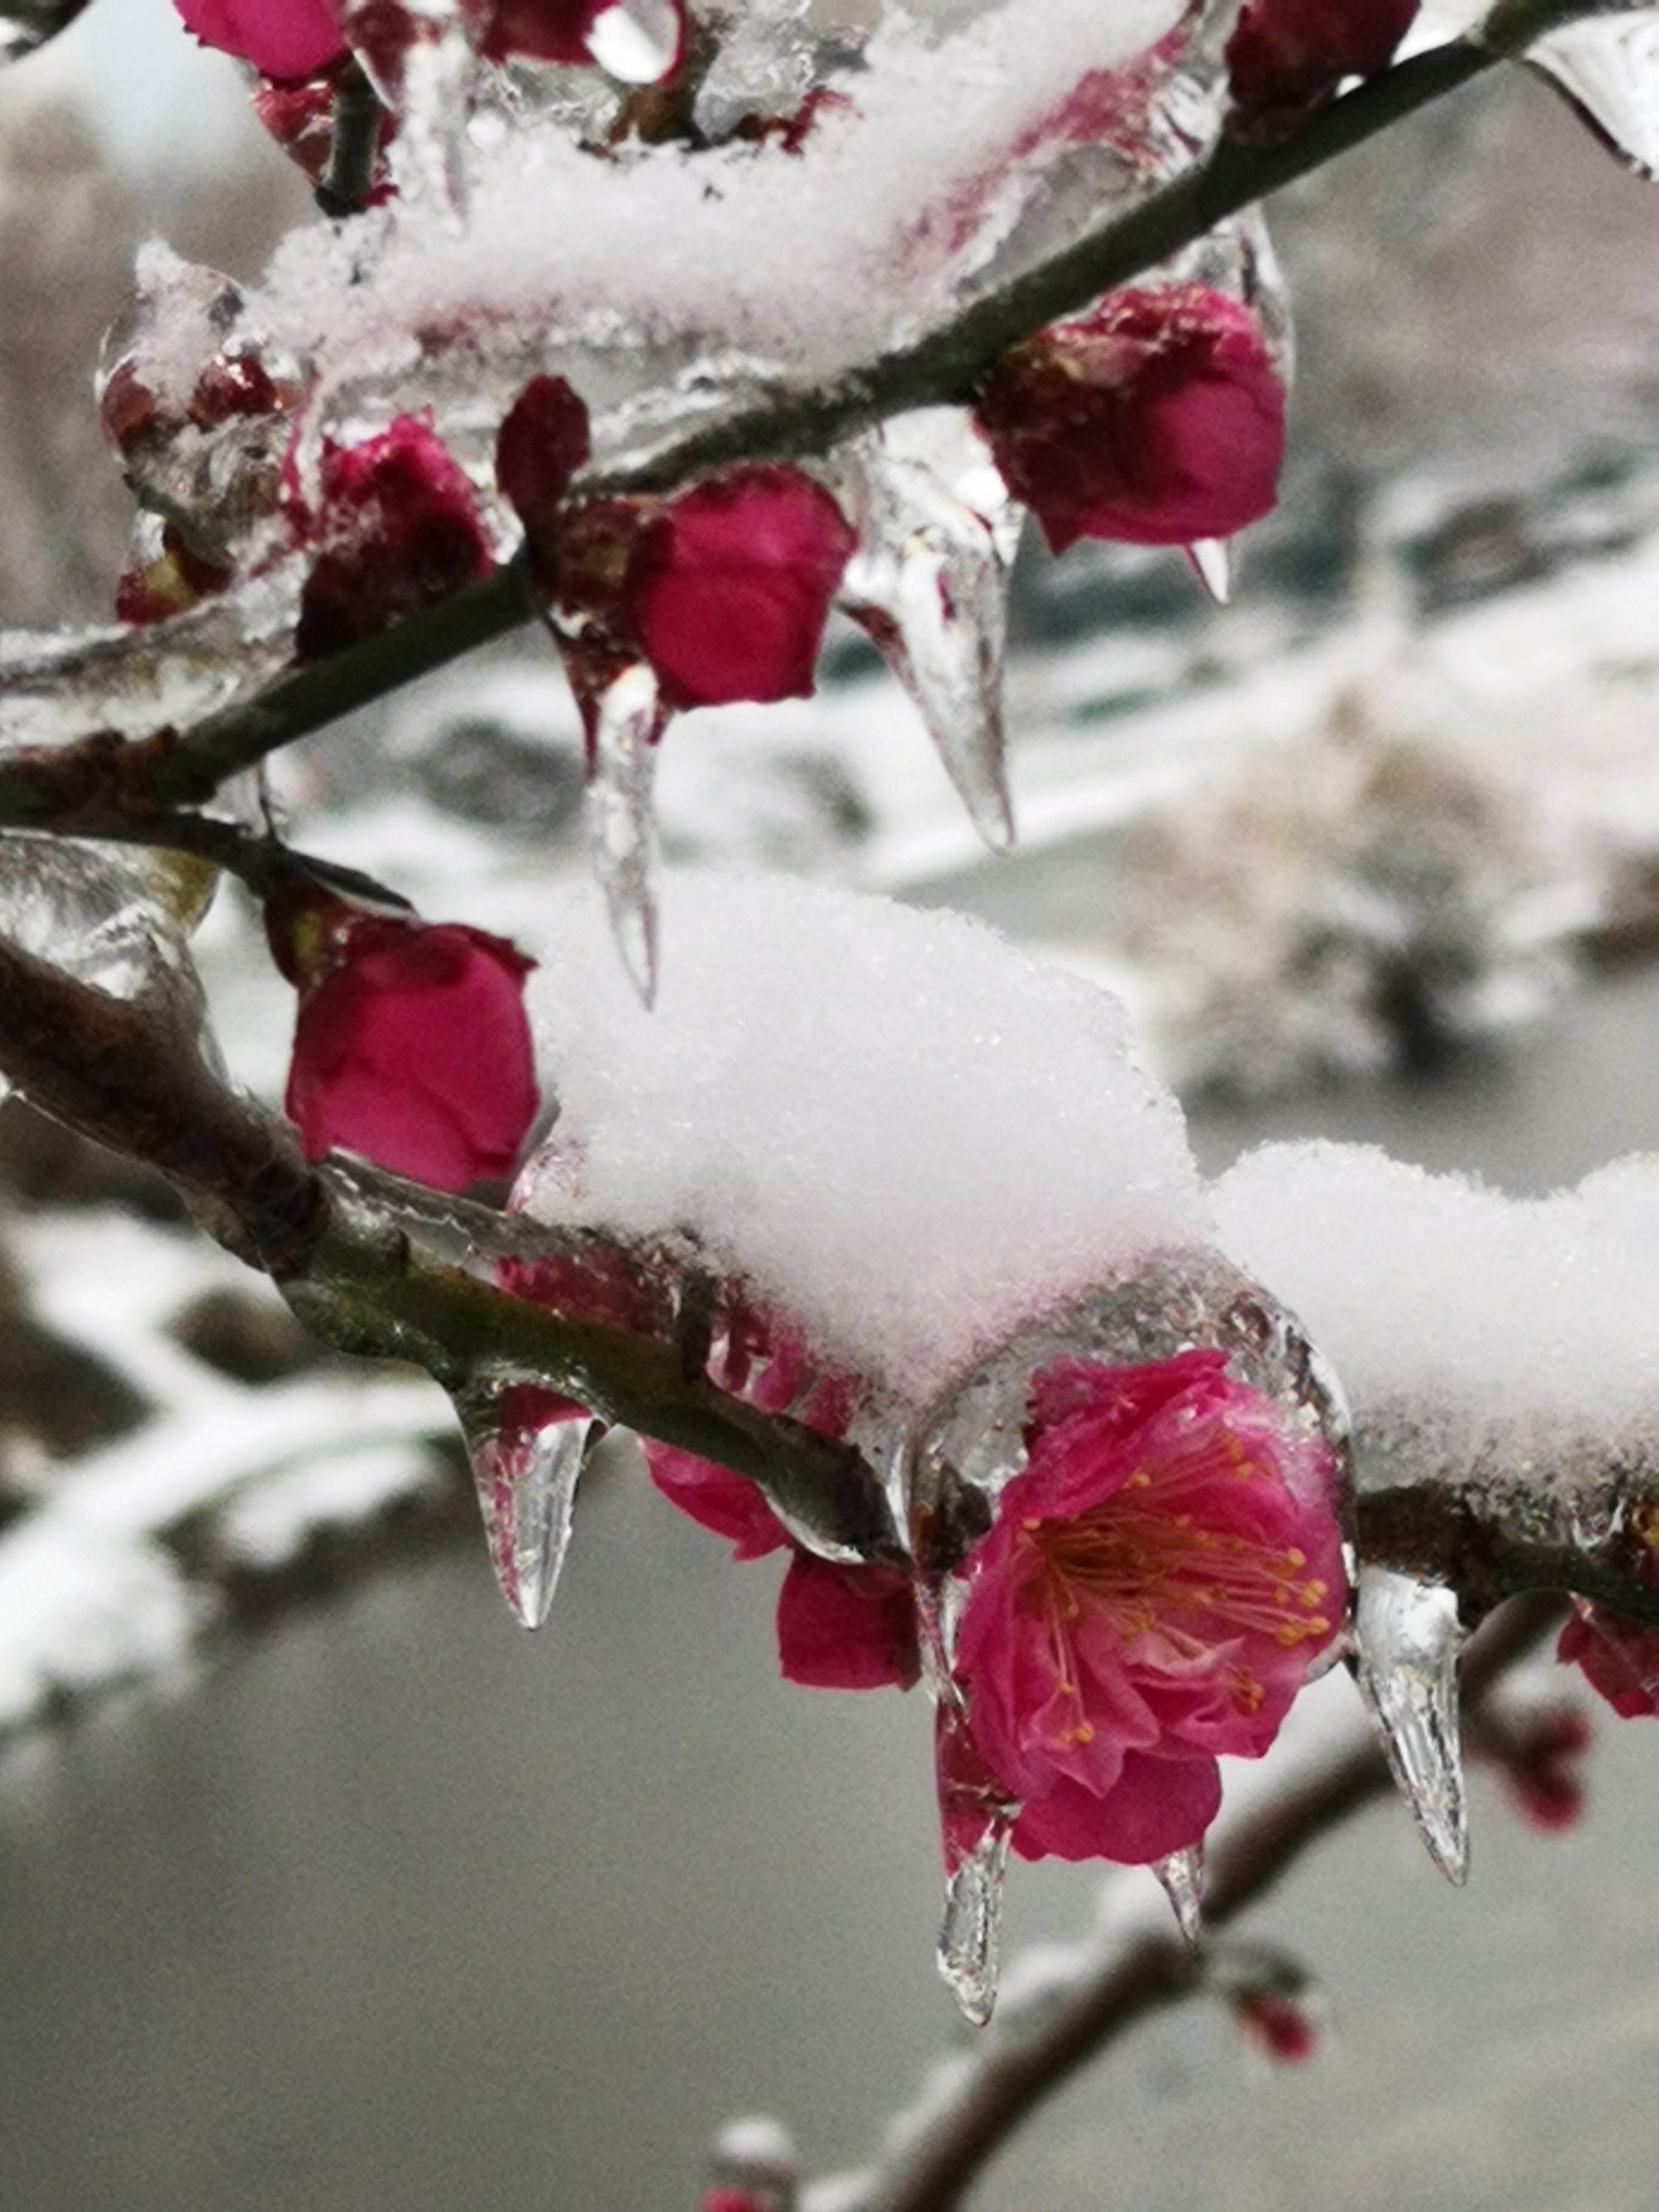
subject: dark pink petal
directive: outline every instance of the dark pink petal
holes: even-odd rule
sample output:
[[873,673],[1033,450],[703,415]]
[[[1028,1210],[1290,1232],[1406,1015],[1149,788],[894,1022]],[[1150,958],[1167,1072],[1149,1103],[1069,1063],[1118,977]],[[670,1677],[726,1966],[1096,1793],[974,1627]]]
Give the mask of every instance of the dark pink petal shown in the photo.
[[1260,139],[1286,135],[1305,115],[1329,99],[1345,76],[1373,75],[1385,67],[1418,12],[1419,0],[1249,0],[1227,42],[1225,58],[1234,107],[1231,126],[1243,137]]
[[1173,545],[1231,535],[1273,507],[1285,439],[1283,386],[1261,331],[1247,308],[1205,286],[1188,284],[1114,294],[1088,316],[1050,326],[1000,362],[987,379],[975,410],[1011,491],[1034,509],[1052,550],[1060,552],[1080,537]]
[[1577,1664],[1593,1687],[1624,1718],[1659,1715],[1659,1630],[1646,1627],[1600,1605],[1582,1600],[1559,1634],[1556,1656],[1563,1662]]
[[345,58],[347,48],[327,0],[174,0],[183,23],[204,45],[249,61],[265,76],[281,80],[312,77]]
[[1218,1767],[1213,1759],[1166,1758],[1134,1749],[1124,1753],[1118,1781],[1103,1796],[1062,1778],[1043,1798],[1024,1802],[1012,1837],[1016,1852],[1030,1860],[1051,1856],[1076,1861],[1102,1858],[1124,1864],[1147,1864],[1198,1843],[1219,1808],[1221,1791]]
[[608,0],[468,0],[469,10],[481,23],[480,51],[489,59],[502,60],[514,55],[558,64],[580,65],[590,63],[589,34]]
[[737,1560],[757,1559],[785,1547],[791,1540],[757,1486],[747,1479],[683,1449],[647,1439],[644,1448],[651,1477],[663,1495],[701,1525],[732,1542]]
[[855,542],[854,533],[830,493],[803,472],[783,465],[737,467],[653,508],[639,528],[627,574],[623,618],[655,672],[669,704],[678,708],[809,696],[830,606]]
[[524,388],[503,422],[496,441],[495,465],[499,489],[516,511],[533,545],[550,546],[556,535],[563,501],[572,477],[590,458],[592,447],[587,409],[572,386],[561,376],[538,375]]
[[840,1689],[910,1688],[921,1672],[915,1602],[909,1577],[899,1569],[874,1565],[844,1565],[824,1560],[797,1547],[781,1586],[776,1615],[780,1655],[784,1678],[805,1686]]
[[523,981],[532,964],[505,941],[465,927],[369,916],[349,933],[338,961],[301,992],[285,1106],[311,1159],[343,1147],[440,1189],[456,1190],[510,1174],[538,1109],[532,1043],[523,1006]]

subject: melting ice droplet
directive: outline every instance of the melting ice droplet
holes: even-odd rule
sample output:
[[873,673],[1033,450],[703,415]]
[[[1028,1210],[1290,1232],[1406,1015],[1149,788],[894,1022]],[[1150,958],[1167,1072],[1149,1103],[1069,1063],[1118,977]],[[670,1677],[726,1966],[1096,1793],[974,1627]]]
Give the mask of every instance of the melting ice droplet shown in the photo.
[[1468,1866],[1467,1814],[1458,1721],[1456,1662],[1462,1638],[1455,1591],[1394,1571],[1368,1565],[1361,1570],[1356,1620],[1358,1684],[1382,1729],[1395,1781],[1410,1803],[1436,1864],[1455,1884],[1465,1881]]
[[547,1617],[568,1546],[576,1486],[595,1423],[536,1383],[511,1383],[483,1393],[480,1403],[461,1410],[492,1563],[503,1596],[526,1629],[539,1628]]
[[1196,1844],[1174,1853],[1157,1863],[1153,1869],[1170,1901],[1182,1934],[1188,1945],[1196,1950],[1202,1939],[1201,1905],[1203,1878],[1202,1844]]

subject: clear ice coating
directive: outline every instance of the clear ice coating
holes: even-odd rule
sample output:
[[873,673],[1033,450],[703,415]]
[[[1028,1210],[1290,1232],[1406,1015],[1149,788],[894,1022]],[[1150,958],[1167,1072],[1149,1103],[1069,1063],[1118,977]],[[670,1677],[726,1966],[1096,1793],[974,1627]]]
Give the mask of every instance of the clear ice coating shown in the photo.
[[165,1000],[199,1018],[203,995],[184,941],[210,900],[216,874],[201,863],[146,850],[12,833],[0,840],[0,931],[11,944],[111,998]]
[[752,0],[752,4],[729,20],[696,92],[692,112],[697,127],[711,143],[725,143],[748,118],[793,117],[800,107],[816,81],[820,41],[807,21],[811,0]]
[[1527,50],[1525,59],[1564,95],[1591,127],[1633,171],[1651,180],[1659,179],[1659,13],[1650,4],[1589,16],[1553,33]]
[[938,1791],[945,1865],[945,1895],[937,1952],[939,1971],[963,2015],[976,2027],[988,2024],[994,2007],[999,1980],[1000,1923],[1007,1856],[1017,1808],[986,1771],[969,1734],[958,1693],[945,1681],[936,1691],[935,1735]]
[[616,944],[642,1001],[648,1006],[655,997],[659,933],[658,880],[660,859],[653,792],[661,720],[656,678],[648,666],[641,663],[625,669],[605,687],[592,714],[586,802],[588,845],[594,872],[605,896]]
[[1022,520],[968,416],[959,410],[936,408],[898,418],[848,455],[861,541],[843,582],[842,598],[914,698],[950,777],[981,836],[993,850],[1006,851],[1015,837],[1006,777],[1002,697],[1008,574]]
[[674,0],[614,0],[597,15],[588,33],[588,50],[599,67],[623,83],[643,85],[658,82],[672,70],[682,46],[682,19]]
[[503,1597],[525,1627],[537,1630],[547,1618],[568,1547],[576,1488],[595,1423],[536,1382],[496,1380],[477,1389],[459,1405],[491,1560]]
[[1389,1568],[1367,1564],[1360,1571],[1355,1623],[1356,1668],[1359,1687],[1382,1731],[1395,1782],[1411,1806],[1434,1862],[1453,1883],[1462,1884],[1468,1872],[1468,1826],[1458,1715],[1456,1665],[1462,1638],[1455,1591]]
[[64,29],[81,12],[88,0],[15,0],[0,9],[0,66],[24,58]]
[[1182,1936],[1189,1947],[1196,1950],[1202,1942],[1203,1848],[1200,1843],[1176,1852],[1156,1863],[1153,1869],[1172,1906]]

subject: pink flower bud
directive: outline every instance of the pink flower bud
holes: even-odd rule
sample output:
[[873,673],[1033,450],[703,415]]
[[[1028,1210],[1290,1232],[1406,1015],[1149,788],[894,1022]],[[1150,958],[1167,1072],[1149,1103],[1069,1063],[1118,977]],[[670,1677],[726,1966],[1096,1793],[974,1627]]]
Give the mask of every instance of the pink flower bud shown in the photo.
[[1308,2009],[1293,1996],[1277,1990],[1262,1988],[1238,1999],[1237,2014],[1248,2036],[1270,2057],[1279,2063],[1304,2063],[1313,2057],[1317,2045],[1317,2027]]
[[1418,11],[1419,0],[1249,0],[1227,41],[1225,58],[1234,106],[1228,125],[1232,134],[1252,143],[1270,143],[1287,135],[1306,115],[1329,100],[1343,77],[1371,76],[1386,66]]
[[1224,1352],[1198,1349],[1137,1367],[1059,1358],[1036,1375],[1029,1391],[1025,1466],[1004,1487],[991,1531],[971,1553],[955,1663],[976,1747],[1009,1796],[1023,1803],[1012,1838],[1021,1854],[1147,1863],[1198,1842],[1220,1801],[1217,1753],[1259,1755],[1269,1747],[1314,1659],[1339,1632],[1346,1590],[1329,1444],[1230,1372]]
[[507,941],[461,924],[427,924],[411,913],[368,908],[297,873],[281,881],[266,898],[267,932],[276,963],[298,988],[300,1003],[284,1108],[312,1161],[338,1146],[443,1191],[510,1174],[538,1109],[532,1049],[523,1001],[524,980],[533,964]]
[[544,374],[534,377],[520,393],[501,426],[495,447],[495,471],[500,490],[520,517],[539,573],[545,568],[556,545],[565,497],[573,476],[591,457],[592,446],[587,407],[562,376]]
[[295,520],[319,550],[303,591],[295,652],[301,659],[318,658],[371,636],[484,575],[493,565],[493,556],[470,481],[443,445],[426,416],[402,416],[380,434],[348,449],[328,443],[322,459],[319,509],[313,514],[295,502]]
[[830,606],[855,543],[854,533],[827,489],[798,470],[779,465],[735,467],[646,511],[635,539],[622,590],[623,621],[655,672],[668,704],[678,708],[809,696]]
[[245,59],[268,77],[287,80],[313,77],[345,58],[348,50],[328,0],[174,0],[185,27],[204,45]]
[[975,411],[1011,492],[1034,509],[1051,549],[1060,553],[1082,536],[1140,544],[1183,544],[1231,535],[1273,508],[1285,443],[1284,390],[1260,328],[1246,307],[1207,287],[1194,283],[1112,294],[1086,317],[1051,325],[1000,360],[987,378]]

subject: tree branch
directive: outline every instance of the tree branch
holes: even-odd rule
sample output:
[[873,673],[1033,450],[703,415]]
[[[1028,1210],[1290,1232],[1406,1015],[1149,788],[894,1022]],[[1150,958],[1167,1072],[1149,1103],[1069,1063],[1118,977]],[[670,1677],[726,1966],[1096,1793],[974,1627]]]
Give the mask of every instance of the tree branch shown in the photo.
[[[939,330],[832,385],[785,388],[740,413],[675,441],[635,468],[577,482],[580,495],[659,492],[731,463],[823,451],[849,434],[902,410],[969,398],[975,380],[1008,346],[1164,260],[1226,216],[1329,161],[1568,22],[1600,11],[1584,0],[1500,0],[1478,37],[1454,41],[1389,68],[1308,118],[1284,143],[1263,149],[1223,139],[1206,160]],[[0,826],[168,842],[167,811],[204,803],[229,778],[295,740],[536,617],[539,605],[522,561],[513,559],[481,582],[322,662],[288,672],[253,701],[140,741],[98,733],[62,748],[28,748],[0,756]]]

